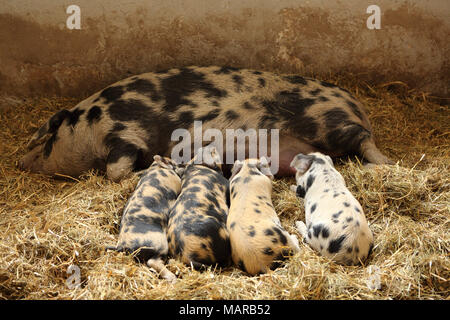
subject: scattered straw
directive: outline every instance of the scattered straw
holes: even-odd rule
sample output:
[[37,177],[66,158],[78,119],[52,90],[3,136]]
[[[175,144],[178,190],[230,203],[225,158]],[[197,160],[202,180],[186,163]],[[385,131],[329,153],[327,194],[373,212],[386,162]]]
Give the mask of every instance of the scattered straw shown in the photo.
[[[349,188],[362,204],[375,236],[375,247],[372,255],[363,267],[346,267],[335,264],[302,244],[301,251],[282,267],[268,274],[252,277],[235,268],[197,272],[175,260],[169,260],[168,268],[180,278],[174,285],[160,279],[146,266],[135,263],[131,257],[121,253],[105,251],[105,246],[114,244],[117,237],[122,207],[137,183],[136,177],[116,183],[90,172],[76,180],[56,180],[40,175],[23,172],[16,168],[17,161],[23,153],[28,138],[55,110],[75,106],[76,99],[51,98],[20,101],[0,110],[0,298],[7,299],[448,299],[450,291],[449,226],[450,212],[449,108],[419,94],[414,95],[396,82],[372,88],[363,83],[357,85],[338,77],[335,82],[355,93],[368,109],[380,149],[389,156],[398,161],[397,165],[364,168],[354,159],[337,161],[337,169],[343,174]],[[303,200],[296,198],[289,188],[294,178],[275,180],[273,199],[275,207],[286,230],[296,233],[294,221],[304,219]],[[70,290],[66,284],[70,264],[80,267],[81,286]],[[368,285],[378,279],[380,287]],[[392,92],[393,86],[401,91]]]

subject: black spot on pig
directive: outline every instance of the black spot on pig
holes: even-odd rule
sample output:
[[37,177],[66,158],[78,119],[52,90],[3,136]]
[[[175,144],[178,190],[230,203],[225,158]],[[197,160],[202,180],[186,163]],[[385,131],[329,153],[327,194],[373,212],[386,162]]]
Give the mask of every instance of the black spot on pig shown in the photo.
[[239,68],[227,66],[223,66],[218,70],[214,71],[214,74],[230,74],[231,72],[235,72],[240,70]]
[[341,210],[336,213],[332,215],[333,220],[334,219],[338,219],[338,218],[343,212],[343,210]]
[[347,105],[348,105],[354,114],[361,120],[363,119],[363,116],[360,110],[357,106],[356,104],[349,100],[346,100]]
[[273,255],[274,253],[275,252],[271,249],[273,248],[267,247],[263,249],[262,253],[266,255]]
[[306,79],[303,78],[303,77],[296,75],[292,75],[288,76],[285,76],[282,78],[293,84],[299,84],[306,85],[307,83]]
[[192,126],[195,119],[194,120],[194,115],[192,111],[183,111],[178,115],[177,126],[184,127],[188,127]]
[[310,209],[310,213],[313,214],[317,206],[316,202],[315,204],[312,205]]
[[311,90],[309,93],[314,96],[316,96],[322,92],[322,89],[318,88],[314,90]]
[[306,191],[304,187],[300,185],[298,185],[296,191],[296,195],[301,198],[304,198],[305,197]]
[[[326,162],[322,159],[315,156],[314,157],[314,163],[322,165],[326,164],[324,163]],[[324,173],[328,171],[324,170]]]
[[108,103],[118,100],[122,96],[124,92],[124,88],[121,86],[111,86],[105,89],[100,93],[100,97],[106,100],[105,102]]
[[220,113],[220,109],[215,109],[204,115],[199,117],[197,120],[204,122],[206,122],[215,119]]
[[343,203],[345,207],[349,207],[351,205],[347,202],[345,202]]
[[86,118],[88,121],[89,125],[91,125],[95,122],[98,122],[100,119],[102,114],[102,110],[101,108],[97,106],[94,106],[90,108],[86,117]]
[[71,112],[65,109],[58,112],[51,117],[49,121],[49,127],[47,132],[50,133],[56,133],[64,120],[69,117],[70,117]]
[[315,103],[315,99],[307,98],[302,98],[299,94],[293,90],[291,91],[281,91],[277,93],[274,100],[263,100],[261,105],[265,108],[266,116],[274,117],[273,118],[274,123],[278,123],[280,120],[286,122],[286,126],[290,128],[295,132],[297,132],[302,135],[306,139],[312,139],[316,137],[318,125],[314,118],[305,115],[306,109]]
[[318,224],[313,226],[313,235],[316,237],[320,236],[319,235],[322,231],[324,227],[322,224]]
[[57,137],[57,132],[54,132],[51,137],[47,140],[44,146],[44,148],[43,152],[44,158],[48,158],[52,151],[54,143],[56,142],[58,138]]
[[248,102],[244,102],[243,104],[243,108],[248,110],[256,108],[253,106],[253,105]]
[[128,157],[132,159],[137,160],[136,158],[139,152],[139,148],[135,145],[126,141],[121,138],[115,133],[108,133],[104,140],[105,145],[110,149],[110,151],[107,157],[106,163],[109,164],[116,163],[120,158],[124,157]]
[[206,97],[221,98],[227,96],[227,91],[216,88],[212,83],[205,80],[204,74],[186,68],[182,68],[179,73],[166,78],[161,81],[161,89],[166,101],[166,103],[163,108],[166,112],[173,112],[183,105],[192,105],[192,101],[188,100],[187,97],[196,91],[202,91],[206,93]]
[[240,87],[243,83],[243,79],[242,76],[238,75],[233,75],[232,78],[235,83]]
[[162,225],[162,220],[158,217],[151,217],[144,215],[138,215],[136,216],[132,216],[128,217],[128,224],[133,228],[132,232],[137,233],[144,234],[148,232],[163,232]]
[[135,91],[148,97],[153,101],[156,102],[161,100],[162,98],[160,94],[158,92],[154,84],[149,80],[143,79],[139,79],[139,78],[132,82],[127,85],[127,91]]
[[347,236],[343,235],[342,236],[329,242],[329,246],[328,249],[329,253],[337,253],[341,249],[343,241],[347,238],[345,237]]
[[125,130],[127,127],[123,124],[119,122],[116,122],[113,127],[112,132],[116,132]]
[[323,113],[323,117],[325,121],[325,124],[327,128],[336,128],[344,123],[348,122],[348,114],[343,110],[339,108],[333,108]]
[[340,152],[351,154],[360,152],[358,151],[362,141],[370,137],[371,133],[360,125],[355,123],[353,123],[346,126],[332,130],[330,130],[326,135],[327,144]]
[[226,119],[230,121],[232,121],[238,118],[239,118],[239,114],[232,110],[230,110],[225,113],[225,115]]
[[269,129],[274,128],[278,120],[276,116],[275,116],[267,114],[261,116],[259,121],[258,125],[260,128]]
[[284,245],[288,244],[287,243],[287,240],[285,235],[283,234],[282,230],[281,230],[277,227],[273,227],[273,231],[275,231],[278,235],[280,242]]
[[72,111],[67,119],[68,119],[68,124],[71,128],[73,133],[73,128],[75,127],[78,122],[80,117],[85,111],[77,108]]
[[264,78],[258,78],[259,85],[260,87],[264,87],[266,86],[266,82]]
[[306,191],[311,187],[315,180],[315,176],[313,175],[309,175],[307,179]]

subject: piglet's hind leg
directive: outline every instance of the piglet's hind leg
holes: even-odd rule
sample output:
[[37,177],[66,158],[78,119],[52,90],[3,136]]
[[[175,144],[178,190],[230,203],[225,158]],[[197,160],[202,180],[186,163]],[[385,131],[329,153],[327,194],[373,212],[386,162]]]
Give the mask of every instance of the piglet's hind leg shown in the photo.
[[162,278],[172,283],[176,282],[177,278],[176,277],[172,272],[167,269],[162,259],[158,258],[156,259],[149,259],[147,262],[147,266],[154,269],[160,276]]
[[296,221],[296,227],[298,231],[302,236],[305,241],[307,238],[307,229],[305,223],[302,221]]

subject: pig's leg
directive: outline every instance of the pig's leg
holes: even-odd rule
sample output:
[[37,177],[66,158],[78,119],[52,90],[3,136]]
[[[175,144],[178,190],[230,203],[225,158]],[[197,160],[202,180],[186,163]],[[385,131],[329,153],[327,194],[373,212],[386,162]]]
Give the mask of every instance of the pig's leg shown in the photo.
[[129,143],[121,143],[113,147],[109,153],[107,158],[106,171],[108,178],[113,181],[117,182],[129,175],[133,170],[139,153],[139,149],[133,144]]
[[158,258],[154,259],[149,259],[147,262],[148,267],[155,269],[158,274],[164,279],[172,283],[174,283],[175,282],[177,278],[176,277],[172,272],[167,269],[162,259]]
[[298,231],[302,236],[305,242],[306,240],[307,242],[307,229],[305,223],[302,221],[296,221],[296,226]]
[[367,138],[361,142],[360,149],[361,154],[365,159],[371,163],[376,164],[394,164],[394,162],[380,152],[378,148],[376,146],[372,138]]
[[290,234],[289,237],[291,239],[290,244],[290,246],[294,251],[296,253],[300,251],[299,242],[299,241],[296,235],[292,234]]

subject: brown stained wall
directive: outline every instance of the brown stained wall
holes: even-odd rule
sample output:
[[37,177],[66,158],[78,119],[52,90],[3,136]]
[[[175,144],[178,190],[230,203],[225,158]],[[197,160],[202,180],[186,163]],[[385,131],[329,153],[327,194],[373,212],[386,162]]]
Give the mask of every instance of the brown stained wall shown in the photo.
[[[226,65],[320,76],[331,73],[357,76],[374,84],[392,81],[402,81],[414,88],[442,96],[449,96],[450,70],[450,0],[414,1],[386,0],[382,1],[350,0],[333,1],[317,0],[304,1],[296,0],[244,0],[238,1],[216,0],[160,0],[111,1],[89,0],[56,1],[50,0],[0,0],[0,95],[56,95],[86,96],[117,80],[133,74],[186,65]],[[69,30],[64,26],[68,16],[64,11],[72,3],[81,7],[82,30]],[[382,13],[380,30],[368,30],[366,26],[366,8],[373,3],[379,5]]]

